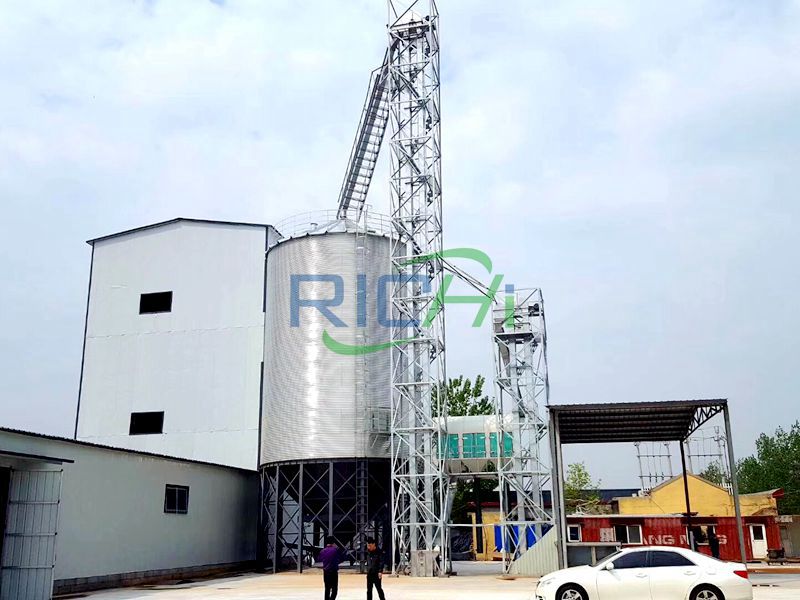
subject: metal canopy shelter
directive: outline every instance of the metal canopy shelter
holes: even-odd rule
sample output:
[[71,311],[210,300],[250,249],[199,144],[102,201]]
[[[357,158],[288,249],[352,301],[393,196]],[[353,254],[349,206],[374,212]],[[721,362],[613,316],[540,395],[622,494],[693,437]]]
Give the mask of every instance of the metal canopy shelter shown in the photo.
[[562,567],[567,566],[566,517],[564,491],[564,468],[561,448],[565,444],[584,444],[680,441],[686,504],[686,513],[691,532],[691,504],[688,490],[687,473],[683,442],[708,421],[720,413],[724,416],[732,486],[737,522],[739,542],[742,562],[746,564],[746,553],[728,405],[727,399],[701,399],[693,400],[650,402],[555,405],[549,407],[551,452],[553,459],[553,503],[560,550],[559,561]]
[[727,407],[727,400],[723,399],[707,400],[672,401],[641,403],[616,403],[549,406],[551,417],[557,414],[562,444],[595,443],[617,443],[643,441],[683,441],[705,423]]

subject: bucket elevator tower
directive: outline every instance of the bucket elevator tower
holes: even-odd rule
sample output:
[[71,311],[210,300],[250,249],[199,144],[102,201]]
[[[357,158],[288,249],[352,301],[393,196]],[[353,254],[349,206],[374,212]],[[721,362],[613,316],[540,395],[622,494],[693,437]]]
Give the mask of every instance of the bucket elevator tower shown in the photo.
[[542,491],[550,476],[550,471],[540,452],[548,429],[540,411],[549,403],[549,386],[547,366],[545,317],[543,299],[540,288],[507,293],[504,304],[493,306],[492,332],[495,352],[495,402],[500,443],[497,466],[500,500],[503,563],[505,572],[535,541],[540,540],[553,521],[544,507]]
[[446,401],[444,394],[445,366],[444,311],[435,301],[443,282],[442,231],[438,12],[434,0],[389,0],[388,98],[390,131],[390,213],[393,232],[391,251],[392,274],[391,303],[393,318],[391,330],[391,374],[392,380],[391,433],[393,573],[407,570],[414,576],[431,576],[443,573],[447,560],[447,478],[441,442],[446,439]]

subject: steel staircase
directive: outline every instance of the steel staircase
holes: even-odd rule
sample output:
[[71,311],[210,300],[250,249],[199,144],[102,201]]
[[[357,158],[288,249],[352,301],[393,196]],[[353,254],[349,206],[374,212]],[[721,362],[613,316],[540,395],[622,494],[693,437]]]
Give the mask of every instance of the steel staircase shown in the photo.
[[389,118],[388,101],[388,80],[389,72],[388,65],[389,53],[387,52],[382,66],[372,72],[369,87],[345,176],[340,192],[337,218],[342,219],[350,219],[356,222],[360,219],[376,164]]

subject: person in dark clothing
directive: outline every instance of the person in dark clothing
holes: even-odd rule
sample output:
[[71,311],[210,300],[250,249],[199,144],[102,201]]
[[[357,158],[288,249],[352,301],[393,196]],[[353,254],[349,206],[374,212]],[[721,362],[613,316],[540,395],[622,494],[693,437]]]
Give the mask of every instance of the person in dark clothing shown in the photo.
[[382,587],[382,578],[384,563],[384,559],[382,551],[378,548],[374,538],[367,538],[367,600],[372,600],[372,589],[374,586],[378,594],[379,600],[385,600],[385,596]]
[[325,600],[335,600],[338,593],[338,573],[339,565],[344,557],[344,553],[338,546],[333,537],[327,537],[325,546],[318,556],[318,560],[322,562],[323,568],[323,575],[325,591]]
[[709,528],[707,536],[708,538],[709,549],[711,554],[713,558],[720,559],[720,542],[718,537],[713,529]]

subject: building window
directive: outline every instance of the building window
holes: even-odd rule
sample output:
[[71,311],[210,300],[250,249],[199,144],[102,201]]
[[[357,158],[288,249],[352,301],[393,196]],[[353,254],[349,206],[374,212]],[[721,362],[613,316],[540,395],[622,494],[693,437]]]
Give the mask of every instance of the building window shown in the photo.
[[[709,545],[709,535],[716,533],[714,525],[702,525],[700,526],[693,526],[691,531],[694,537],[695,543],[699,545]],[[688,538],[689,531],[687,527],[687,540]]]
[[467,459],[472,458],[486,458],[486,435],[483,433],[466,433],[462,435],[463,445],[463,458]]
[[490,433],[490,457],[494,458],[498,456],[498,433]]
[[475,434],[470,433],[462,434],[463,450],[463,458],[467,459],[475,457]]
[[149,314],[171,312],[173,291],[140,294],[139,314]]
[[622,544],[627,544],[638,545],[642,544],[642,534],[640,525],[615,525],[614,529],[616,541]]
[[504,433],[503,440],[503,448],[504,456],[508,457],[513,456],[513,436],[509,433]]
[[167,484],[165,490],[164,512],[172,514],[188,514],[189,487],[177,485]]
[[164,411],[158,412],[137,412],[131,413],[129,431],[129,435],[136,435],[159,434],[163,433]]
[[577,543],[582,541],[582,529],[580,525],[568,525],[568,529],[567,534],[568,542],[573,542]]
[[763,525],[750,525],[751,533],[753,541],[765,541],[765,529]]
[[459,436],[456,434],[449,434],[448,437],[448,443],[449,447],[448,452],[448,458],[453,459],[459,457]]
[[475,434],[474,447],[474,458],[486,458],[486,435],[483,433]]
[[[503,433],[503,456],[508,457],[513,456],[513,436],[509,433]],[[490,433],[490,457],[498,457],[498,433]]]

